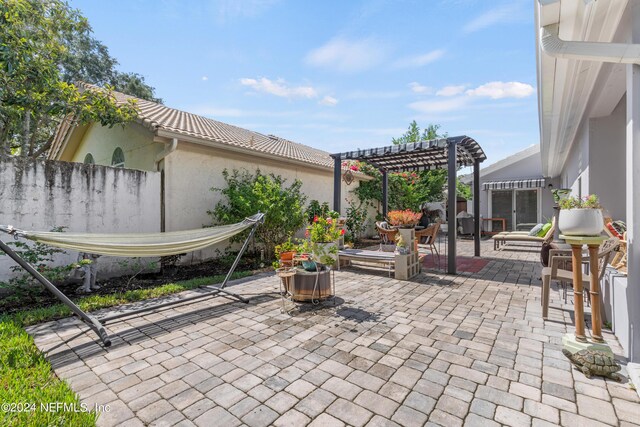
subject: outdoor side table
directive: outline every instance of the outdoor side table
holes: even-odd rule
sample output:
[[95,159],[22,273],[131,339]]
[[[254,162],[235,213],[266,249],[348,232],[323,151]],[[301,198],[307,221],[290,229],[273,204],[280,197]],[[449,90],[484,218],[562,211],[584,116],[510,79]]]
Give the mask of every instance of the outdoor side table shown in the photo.
[[[564,240],[571,246],[574,295],[575,319],[575,335],[567,334],[563,339],[564,346],[573,352],[588,348],[602,350],[611,352],[610,348],[605,344],[601,331],[602,323],[600,304],[600,291],[598,257],[599,246],[608,238],[601,236],[570,236],[560,235],[560,239]],[[589,260],[590,292],[592,324],[592,342],[588,341],[585,334],[584,305],[582,275],[581,267],[582,263],[582,249],[585,244],[588,248]]]
[[506,231],[506,218],[492,217],[490,218],[481,218],[481,221],[486,221],[489,223],[493,224],[493,222],[500,222],[502,226],[502,230],[500,231],[493,231],[493,225],[492,227],[492,231],[488,231],[484,230],[480,233],[483,235],[494,235]]

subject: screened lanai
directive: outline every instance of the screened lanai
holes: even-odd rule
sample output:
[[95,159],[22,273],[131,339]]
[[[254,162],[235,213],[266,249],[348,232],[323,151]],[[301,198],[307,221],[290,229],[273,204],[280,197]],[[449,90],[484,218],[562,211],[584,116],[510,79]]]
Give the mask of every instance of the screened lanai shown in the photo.
[[350,160],[363,161],[379,169],[382,175],[382,213],[385,218],[388,210],[388,174],[394,172],[433,170],[447,168],[449,185],[448,198],[448,249],[447,272],[451,274],[456,274],[456,236],[457,232],[456,221],[456,180],[458,168],[466,167],[473,167],[474,252],[475,256],[480,256],[480,219],[477,215],[480,211],[479,202],[480,197],[479,176],[480,163],[486,160],[486,156],[480,145],[472,138],[464,135],[405,144],[345,152],[331,155],[334,160],[334,210],[339,212],[341,207],[341,199],[342,162]]

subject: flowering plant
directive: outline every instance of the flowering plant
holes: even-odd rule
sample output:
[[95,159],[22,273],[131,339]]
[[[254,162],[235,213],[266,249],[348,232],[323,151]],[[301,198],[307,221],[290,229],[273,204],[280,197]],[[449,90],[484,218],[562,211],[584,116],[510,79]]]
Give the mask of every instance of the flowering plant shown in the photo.
[[598,195],[592,194],[582,198],[578,197],[569,197],[558,201],[560,209],[601,209],[602,207],[599,202]]
[[416,213],[408,209],[406,210],[398,210],[390,211],[387,216],[388,217],[388,221],[391,225],[399,227],[415,226],[419,221],[422,215],[421,213]]
[[320,243],[325,243],[337,241],[344,233],[344,229],[340,228],[337,221],[339,214],[334,211],[329,211],[327,218],[316,216],[314,217],[312,222],[307,228],[305,236],[309,238],[311,242]]

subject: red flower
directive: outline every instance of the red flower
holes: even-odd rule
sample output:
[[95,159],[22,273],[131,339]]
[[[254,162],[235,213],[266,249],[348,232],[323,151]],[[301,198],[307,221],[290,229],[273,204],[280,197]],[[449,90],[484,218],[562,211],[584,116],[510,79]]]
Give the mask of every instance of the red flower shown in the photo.
[[340,234],[343,235],[345,234],[345,230],[343,229],[341,229]]
[[317,215],[315,216],[314,217],[313,221],[314,223],[319,221],[317,220],[319,219]]

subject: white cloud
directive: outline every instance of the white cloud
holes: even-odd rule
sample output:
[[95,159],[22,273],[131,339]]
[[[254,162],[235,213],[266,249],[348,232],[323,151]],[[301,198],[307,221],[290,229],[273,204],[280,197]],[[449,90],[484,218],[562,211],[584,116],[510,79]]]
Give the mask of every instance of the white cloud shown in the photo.
[[449,85],[451,86],[446,86],[437,91],[436,94],[438,96],[443,96],[448,97],[458,95],[464,92],[465,86],[463,85]]
[[482,85],[474,89],[467,90],[465,93],[470,96],[487,97],[492,99],[513,98],[522,98],[530,96],[534,93],[534,87],[528,84],[519,82],[508,82],[494,81]]
[[202,76],[202,81],[207,81],[208,80],[208,76]]
[[445,54],[445,50],[441,49],[439,49],[423,54],[415,55],[402,58],[398,59],[394,64],[395,67],[400,68],[418,68],[438,60]]
[[433,89],[430,87],[419,84],[421,83],[416,82],[412,82],[408,84],[408,85],[414,93],[424,94],[428,94],[432,93]]
[[264,77],[259,79],[245,78],[240,79],[240,83],[253,89],[254,91],[268,93],[273,95],[290,99],[295,98],[314,98],[318,96],[316,89],[310,86],[290,86],[282,78],[275,81],[273,81]]
[[322,46],[309,52],[305,59],[306,63],[313,66],[326,68],[344,72],[359,72],[370,68],[380,63],[386,55],[386,46],[382,43],[370,38],[358,40],[348,40],[337,36]]
[[332,107],[338,104],[339,100],[335,98],[330,96],[324,96],[319,102],[319,104],[326,106],[330,106]]
[[463,26],[462,31],[465,33],[472,33],[497,24],[516,22],[522,19],[523,11],[523,2],[513,2],[490,10],[478,16]]
[[443,100],[420,101],[414,102],[409,104],[409,107],[421,113],[428,113],[426,114],[447,112],[457,110],[467,105],[468,101],[468,97],[457,97]]

